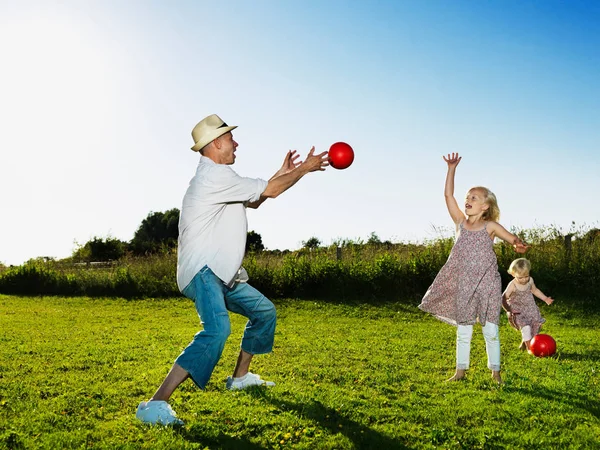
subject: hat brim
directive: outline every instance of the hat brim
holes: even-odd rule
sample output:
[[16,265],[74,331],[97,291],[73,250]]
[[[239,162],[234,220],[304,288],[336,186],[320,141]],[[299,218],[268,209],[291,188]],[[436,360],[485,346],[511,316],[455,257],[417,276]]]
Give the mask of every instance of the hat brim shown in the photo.
[[208,133],[191,147],[191,150],[198,152],[205,146],[211,142],[215,139],[231,131],[238,126],[228,126],[226,127],[218,128],[214,130],[210,133]]

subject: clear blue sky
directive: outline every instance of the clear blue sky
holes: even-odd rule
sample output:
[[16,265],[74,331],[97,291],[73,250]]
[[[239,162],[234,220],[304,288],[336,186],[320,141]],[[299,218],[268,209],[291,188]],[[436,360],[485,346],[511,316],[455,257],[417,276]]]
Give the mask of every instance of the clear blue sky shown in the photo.
[[327,245],[336,239],[365,239],[374,231],[382,240],[415,241],[436,237],[435,228],[450,230],[451,222],[442,196],[446,167],[441,155],[459,151],[464,157],[457,171],[456,195],[460,202],[470,185],[485,185],[497,194],[504,227],[575,226],[598,226],[600,176],[600,1],[405,1],[142,1],[0,1],[0,190],[0,262],[16,265],[36,256],[66,257],[72,253],[75,241],[82,243],[95,236],[129,240],[148,212],[178,208],[199,156],[191,151],[191,129],[202,117],[216,112],[228,123],[240,126],[233,135],[240,144],[234,169],[243,176],[268,178],[278,169],[287,149],[298,149],[303,156],[313,144],[321,152],[337,141],[346,141],[355,148],[356,160],[348,170],[310,174],[291,190],[249,213],[249,228],[260,233],[267,248],[294,249],[314,235]]

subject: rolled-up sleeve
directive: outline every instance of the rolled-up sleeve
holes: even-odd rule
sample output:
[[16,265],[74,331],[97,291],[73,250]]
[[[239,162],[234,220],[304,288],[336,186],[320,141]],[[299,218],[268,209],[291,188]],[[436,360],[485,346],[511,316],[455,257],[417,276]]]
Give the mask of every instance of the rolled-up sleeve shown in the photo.
[[210,188],[215,203],[255,202],[259,200],[261,195],[266,189],[268,182],[259,178],[249,178],[240,176],[227,166],[220,166],[216,169],[219,170],[218,176],[213,178]]
[[249,201],[251,202],[255,202],[259,200],[262,194],[266,189],[268,183],[266,180],[260,179],[254,179],[253,181],[257,182],[256,191],[255,189],[255,194]]

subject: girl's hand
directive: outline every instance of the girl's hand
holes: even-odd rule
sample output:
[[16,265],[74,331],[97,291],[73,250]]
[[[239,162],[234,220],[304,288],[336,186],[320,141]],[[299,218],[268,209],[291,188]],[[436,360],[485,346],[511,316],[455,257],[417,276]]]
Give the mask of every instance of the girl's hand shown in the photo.
[[526,252],[530,247],[529,245],[523,242],[520,238],[516,238],[516,239],[513,243],[513,247],[516,252],[522,254]]
[[460,158],[458,153],[452,153],[448,155],[447,159],[444,155],[443,157],[444,161],[446,162],[449,168],[454,168],[458,165],[462,158],[461,156]]
[[547,305],[551,305],[554,301],[551,297],[547,297],[546,301],[545,301]]
[[527,252],[527,250],[531,247],[528,245],[524,244],[520,243],[522,244],[516,244],[513,246],[515,251],[518,253],[523,254]]

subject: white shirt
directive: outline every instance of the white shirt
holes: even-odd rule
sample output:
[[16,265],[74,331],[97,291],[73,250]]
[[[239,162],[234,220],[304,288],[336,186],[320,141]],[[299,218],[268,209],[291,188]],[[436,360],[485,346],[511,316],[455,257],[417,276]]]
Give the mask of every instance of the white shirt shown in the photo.
[[180,291],[184,290],[198,272],[206,265],[226,284],[230,284],[236,277],[244,256],[247,234],[246,202],[258,201],[267,186],[267,180],[240,177],[229,165],[219,164],[201,155],[195,175],[191,180],[183,199],[179,223],[177,281]]

